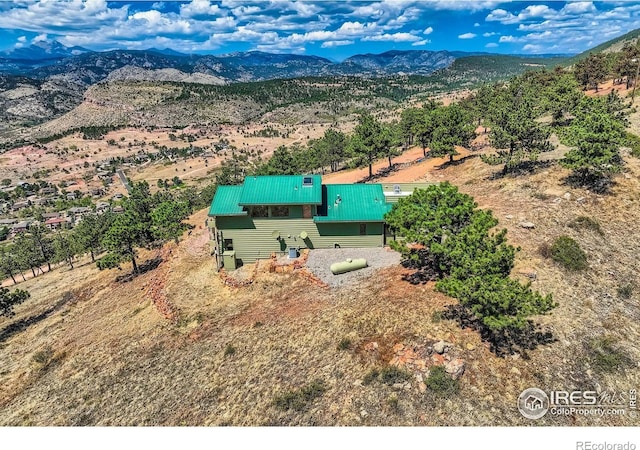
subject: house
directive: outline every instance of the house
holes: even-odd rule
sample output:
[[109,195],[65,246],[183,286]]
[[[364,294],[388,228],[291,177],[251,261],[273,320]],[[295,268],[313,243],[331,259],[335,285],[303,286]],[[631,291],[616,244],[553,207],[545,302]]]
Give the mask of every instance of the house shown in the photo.
[[51,218],[47,219],[44,223],[44,226],[50,230],[57,230],[63,228],[65,228],[69,223],[69,219],[60,217],[56,217],[58,218]]
[[120,214],[124,212],[124,208],[121,206],[117,206],[112,208],[112,212],[116,214]]
[[106,202],[98,202],[96,205],[96,213],[98,214],[102,214],[110,210],[110,204]]
[[17,223],[12,226],[10,230],[10,236],[13,237],[17,234],[22,232],[26,232],[33,221],[29,220],[25,220]]
[[362,247],[383,247],[386,243],[384,216],[393,205],[386,201],[382,184],[322,184],[320,175],[288,175],[284,176],[253,176],[245,178],[242,186],[219,186],[210,207],[208,225],[211,230],[213,245],[219,254],[228,251],[234,251],[236,260],[244,264],[263,258],[268,258],[274,253],[287,253],[289,249],[315,248]]
[[49,212],[47,213],[43,213],[42,216],[45,220],[53,218],[58,218],[62,217],[62,214],[59,212]]
[[67,212],[67,216],[70,220],[73,226],[81,221],[84,216],[91,213],[92,209],[88,207],[71,207]]
[[12,206],[12,211],[18,211],[20,210],[28,207],[32,205],[31,204],[29,201],[23,201],[19,202],[15,202]]

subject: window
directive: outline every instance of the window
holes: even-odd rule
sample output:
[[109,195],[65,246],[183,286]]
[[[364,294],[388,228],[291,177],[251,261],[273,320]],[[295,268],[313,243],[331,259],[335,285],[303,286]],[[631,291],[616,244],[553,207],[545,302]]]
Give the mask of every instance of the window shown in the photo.
[[271,212],[271,217],[289,217],[289,207],[287,206],[273,206]]
[[233,250],[233,243],[232,239],[224,239],[224,244],[223,242],[224,250],[225,251],[229,251]]
[[253,206],[251,209],[251,217],[258,218],[264,218],[269,217],[268,212],[268,207],[266,206]]
[[366,235],[367,233],[367,228],[366,223],[361,223],[359,226],[359,234],[362,235]]
[[303,176],[303,184],[302,182],[303,187],[313,186],[313,177],[309,176],[305,176],[304,178]]

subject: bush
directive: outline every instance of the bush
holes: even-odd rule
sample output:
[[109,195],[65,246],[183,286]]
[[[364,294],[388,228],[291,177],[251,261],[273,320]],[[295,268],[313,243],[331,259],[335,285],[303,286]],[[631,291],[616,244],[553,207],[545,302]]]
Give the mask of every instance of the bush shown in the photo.
[[596,220],[586,216],[580,216],[568,223],[568,227],[578,230],[586,229],[587,230],[593,231],[601,235],[604,235],[599,223]]
[[577,242],[569,236],[563,235],[556,238],[551,247],[551,256],[553,260],[568,270],[577,271],[583,270],[587,268],[587,254],[582,250]]
[[632,360],[619,349],[614,347],[615,339],[610,336],[601,336],[590,341],[588,347],[591,358],[591,362],[595,369],[601,372],[611,373],[632,365]]
[[617,292],[619,297],[623,299],[630,299],[632,296],[635,287],[633,283],[629,283],[618,287]]
[[395,366],[386,366],[380,369],[375,368],[365,375],[362,382],[363,385],[368,385],[376,381],[389,385],[392,385],[398,383],[403,383],[411,379],[411,374]]
[[226,348],[225,346],[224,355],[225,357],[234,355],[236,352],[236,348],[231,345],[232,344],[227,344]]
[[293,390],[286,393],[275,398],[273,404],[279,409],[286,411],[291,409],[297,411],[303,411],[307,406],[311,402],[317,398],[321,397],[327,389],[322,380],[317,379],[298,390]]
[[438,396],[449,396],[455,394],[459,391],[459,382],[451,377],[445,370],[443,366],[433,366],[431,369],[425,382],[426,386]]
[[352,348],[352,343],[351,339],[347,338],[343,338],[338,344],[337,349],[340,350],[348,350]]

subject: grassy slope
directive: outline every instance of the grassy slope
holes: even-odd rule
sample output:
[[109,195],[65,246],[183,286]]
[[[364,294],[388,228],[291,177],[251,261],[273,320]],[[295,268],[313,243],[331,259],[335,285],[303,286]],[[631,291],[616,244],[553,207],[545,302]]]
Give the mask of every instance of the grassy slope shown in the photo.
[[[225,288],[215,275],[213,259],[207,254],[207,231],[200,227],[180,244],[161,267],[127,284],[114,283],[115,272],[98,272],[91,264],[72,271],[64,270],[23,283],[34,298],[17,309],[17,317],[0,319],[0,333],[18,321],[38,315],[70,288],[74,294],[57,311],[18,333],[0,340],[0,359],[9,362],[0,371],[0,424],[65,425],[222,425],[292,424],[297,425],[529,425],[515,410],[515,400],[523,388],[536,386],[547,389],[593,388],[596,382],[606,389],[630,389],[640,382],[637,369],[603,374],[588,364],[587,343],[596,336],[612,335],[636,365],[640,358],[637,344],[640,332],[637,288],[631,299],[618,299],[617,288],[637,277],[640,242],[632,238],[640,233],[639,161],[628,159],[631,178],[620,176],[613,196],[605,197],[567,188],[561,181],[566,172],[556,167],[519,179],[488,180],[493,169],[472,158],[460,165],[428,172],[427,179],[451,180],[477,199],[481,207],[491,208],[509,232],[511,242],[522,247],[514,274],[526,268],[537,270],[536,290],[553,293],[560,307],[539,321],[552,330],[558,342],[528,352],[528,358],[496,358],[475,334],[448,321],[439,321],[432,315],[453,301],[433,291],[431,286],[413,286],[401,281],[402,268],[387,269],[355,287],[328,292],[293,274],[261,273],[253,285],[239,289]],[[398,391],[384,384],[358,385],[371,368],[389,362],[396,344],[420,346],[443,338],[456,344],[452,352],[468,362],[459,395],[444,400],[419,391],[414,380],[410,390]],[[561,233],[575,237],[589,254],[591,269],[581,274],[566,273],[537,254],[538,246]],[[278,410],[272,403],[275,397],[318,378],[325,381],[328,391],[302,412]],[[152,283],[181,311],[176,326],[162,318],[150,302],[147,286]],[[550,425],[635,424],[631,418],[546,418],[539,423]],[[566,223],[580,214],[599,220],[605,235],[569,228]],[[337,351],[338,342],[345,337],[353,340],[353,350]],[[536,230],[525,230],[516,225],[521,219],[535,222]],[[205,212],[195,215],[194,224],[203,225]],[[223,355],[228,344],[237,349],[234,355]],[[378,351],[365,350],[372,341],[378,343]],[[572,200],[561,198],[569,190]]]

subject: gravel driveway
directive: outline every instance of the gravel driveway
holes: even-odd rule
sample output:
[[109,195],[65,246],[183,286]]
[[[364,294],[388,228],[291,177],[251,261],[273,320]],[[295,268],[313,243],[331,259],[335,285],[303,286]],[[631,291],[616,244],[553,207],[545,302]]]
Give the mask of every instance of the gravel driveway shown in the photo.
[[[310,251],[306,265],[308,269],[330,286],[335,287],[349,285],[356,281],[369,276],[378,269],[392,266],[400,264],[400,254],[392,250],[384,248],[339,248],[337,249],[315,249]],[[333,275],[330,269],[332,263],[344,261],[348,258],[365,258],[369,267],[338,275]]]

